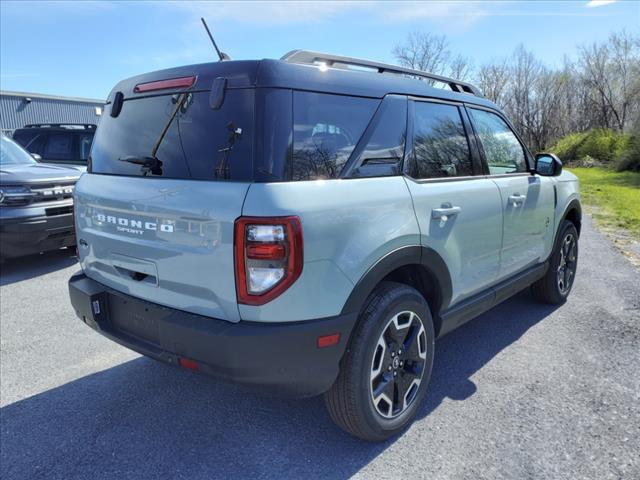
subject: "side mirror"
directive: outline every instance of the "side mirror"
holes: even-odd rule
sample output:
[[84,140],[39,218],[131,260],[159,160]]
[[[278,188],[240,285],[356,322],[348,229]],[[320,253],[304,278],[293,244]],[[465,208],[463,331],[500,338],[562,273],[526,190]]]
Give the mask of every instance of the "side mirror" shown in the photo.
[[549,153],[541,153],[536,155],[535,162],[535,172],[542,176],[558,176],[561,174],[563,165],[559,158],[555,154]]
[[42,159],[42,158],[39,154],[35,153],[31,153],[31,155],[36,161],[40,162]]

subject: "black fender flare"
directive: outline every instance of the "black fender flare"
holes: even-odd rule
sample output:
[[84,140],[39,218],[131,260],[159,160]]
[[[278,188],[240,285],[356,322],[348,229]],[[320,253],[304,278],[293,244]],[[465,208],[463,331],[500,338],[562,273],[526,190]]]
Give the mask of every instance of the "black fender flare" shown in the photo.
[[[570,212],[574,210],[577,211],[578,219],[581,224],[582,216],[582,210],[580,201],[576,198],[573,198],[568,204],[565,208],[558,226],[560,226],[564,220],[566,220]],[[578,234],[580,234],[580,225],[577,225]]]
[[[569,202],[564,211],[559,221],[557,230],[554,234],[554,239],[551,252],[546,260],[550,265],[551,258],[558,247],[560,241],[560,237],[561,229],[563,223],[568,217],[570,212],[574,210],[577,212],[578,219],[581,224],[582,214],[582,210],[581,205],[579,200],[575,198]],[[581,226],[582,225],[576,225],[576,228],[578,232],[578,236],[580,236]]]
[[452,283],[450,274],[445,262],[435,250],[424,246],[414,245],[401,247],[388,253],[369,268],[356,284],[342,309],[342,314],[359,313],[363,307],[365,302],[374,289],[385,277],[398,268],[409,265],[419,265],[423,267],[428,275],[430,275],[438,291],[434,292],[438,300],[438,312],[434,312],[434,316],[449,305],[452,295]]

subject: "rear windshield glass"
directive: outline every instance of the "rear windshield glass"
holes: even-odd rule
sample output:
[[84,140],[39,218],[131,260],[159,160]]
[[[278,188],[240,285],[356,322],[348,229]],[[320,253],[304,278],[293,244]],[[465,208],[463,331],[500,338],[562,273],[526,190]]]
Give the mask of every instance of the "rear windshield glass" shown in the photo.
[[246,181],[252,179],[252,162],[254,89],[228,89],[221,109],[213,110],[209,103],[209,92],[194,92],[126,100],[119,115],[115,118],[110,116],[110,106],[106,110],[94,139],[91,151],[91,173],[120,175],[194,179]]
[[381,100],[356,97],[293,91],[293,153],[291,161],[290,180],[308,180],[337,178],[367,126]]

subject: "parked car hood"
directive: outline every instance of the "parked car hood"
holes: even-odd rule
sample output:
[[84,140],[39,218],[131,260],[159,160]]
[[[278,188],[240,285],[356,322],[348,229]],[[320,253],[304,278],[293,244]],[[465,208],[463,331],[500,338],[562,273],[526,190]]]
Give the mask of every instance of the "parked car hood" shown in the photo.
[[0,183],[5,184],[25,184],[51,182],[68,182],[77,181],[82,172],[76,169],[39,163],[37,164],[29,164],[3,165],[0,170]]

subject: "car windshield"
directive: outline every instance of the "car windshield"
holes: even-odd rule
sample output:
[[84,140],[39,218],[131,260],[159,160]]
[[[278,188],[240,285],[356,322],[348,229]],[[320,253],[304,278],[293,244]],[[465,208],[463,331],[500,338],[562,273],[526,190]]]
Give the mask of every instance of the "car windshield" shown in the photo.
[[37,163],[33,157],[25,150],[13,141],[7,137],[2,136],[0,142],[0,166],[11,165],[16,165],[21,164],[25,165]]

